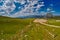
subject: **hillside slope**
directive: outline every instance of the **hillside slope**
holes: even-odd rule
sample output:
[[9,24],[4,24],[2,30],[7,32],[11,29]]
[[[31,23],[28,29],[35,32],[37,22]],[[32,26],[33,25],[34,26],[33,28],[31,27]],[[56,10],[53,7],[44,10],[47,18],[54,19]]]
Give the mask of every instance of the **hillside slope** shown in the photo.
[[[0,36],[1,34],[0,39],[2,38],[6,38],[7,37],[6,36],[10,35],[10,36],[15,34],[20,30],[24,28],[26,26],[30,24],[30,22],[34,19],[20,19],[14,18],[4,17],[0,16]],[[1,35],[5,36],[6,37],[1,37],[3,36]],[[4,34],[2,34],[2,33],[3,33]]]
[[34,18],[29,18],[23,19],[15,18],[1,17],[0,18],[0,40],[60,40],[60,28],[48,27],[50,26],[45,26],[39,23],[36,23],[32,22],[36,19]]

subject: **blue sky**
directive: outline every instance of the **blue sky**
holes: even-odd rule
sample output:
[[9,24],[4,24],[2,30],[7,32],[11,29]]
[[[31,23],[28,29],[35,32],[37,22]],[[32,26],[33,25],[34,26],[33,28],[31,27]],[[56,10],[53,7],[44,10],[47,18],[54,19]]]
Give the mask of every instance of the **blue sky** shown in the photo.
[[[52,9],[55,11],[54,14],[56,14],[59,15],[60,14],[60,0],[43,0],[44,1],[44,4],[45,6],[41,8],[40,11],[46,11],[48,7],[49,8],[51,6]],[[19,10],[18,7],[15,8]],[[50,5],[53,4],[53,6]],[[18,4],[18,3],[17,4]],[[16,6],[17,6],[17,5]],[[23,7],[23,6],[22,6]]]
[[[45,6],[41,7],[38,11],[40,12],[43,11],[47,12],[47,8],[51,7],[54,12],[55,10],[54,14],[56,15],[60,15],[60,0],[43,0]],[[21,5],[21,3],[14,2],[15,7],[16,6],[14,10],[11,12],[9,13],[12,15],[20,11],[21,11],[22,7],[23,9],[24,7],[27,2],[25,4]],[[3,4],[3,2],[0,2],[0,6],[4,5]],[[20,8],[19,9],[19,7],[20,7]]]
[[44,0],[45,4],[45,7],[49,7],[51,3],[52,5],[53,3],[53,8],[52,6],[53,10],[55,10],[57,14],[60,14],[60,0]]

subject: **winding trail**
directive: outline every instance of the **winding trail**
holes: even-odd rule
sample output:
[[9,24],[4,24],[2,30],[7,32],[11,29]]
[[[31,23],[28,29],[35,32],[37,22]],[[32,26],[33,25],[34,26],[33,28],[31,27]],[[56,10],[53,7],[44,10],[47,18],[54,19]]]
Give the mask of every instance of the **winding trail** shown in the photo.
[[46,24],[47,20],[45,19],[36,19],[32,22],[37,22],[43,25],[52,27],[59,28],[60,28],[60,26],[50,25],[51,24]]

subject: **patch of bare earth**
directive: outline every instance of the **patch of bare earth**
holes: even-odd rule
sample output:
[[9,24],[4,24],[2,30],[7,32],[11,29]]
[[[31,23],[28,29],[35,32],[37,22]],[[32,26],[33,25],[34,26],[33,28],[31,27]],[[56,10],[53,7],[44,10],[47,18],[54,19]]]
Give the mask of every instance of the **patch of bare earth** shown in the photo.
[[46,26],[58,28],[60,28],[60,26],[50,25],[51,24],[46,24],[48,20],[44,19],[36,19],[32,22],[35,22],[36,24],[36,22]]

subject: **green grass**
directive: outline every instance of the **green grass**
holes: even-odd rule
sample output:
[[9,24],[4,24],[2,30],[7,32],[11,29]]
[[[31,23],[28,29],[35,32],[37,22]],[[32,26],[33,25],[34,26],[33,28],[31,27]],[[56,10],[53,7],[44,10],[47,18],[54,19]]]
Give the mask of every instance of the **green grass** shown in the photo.
[[[24,40],[24,39],[31,40],[43,40],[42,32],[42,28],[40,26],[36,26],[36,24],[35,23],[33,23],[30,28],[30,30],[29,30],[26,32],[25,32],[23,37],[22,38]],[[24,37],[25,35],[29,35],[26,37]],[[38,25],[39,25],[41,24],[37,24]]]
[[49,19],[47,23],[53,25],[60,26],[60,22],[57,22],[56,19]]
[[[7,35],[11,36],[15,34],[17,33],[15,32],[19,32],[17,31],[21,30],[26,26],[30,24],[30,22],[34,19],[22,19],[10,18],[4,17],[0,17],[0,36],[2,36],[1,34],[2,30],[4,34],[3,35],[5,35],[9,36]],[[5,37],[6,39],[6,36]],[[1,38],[3,37],[0,37]]]
[[[45,26],[44,29],[46,29],[53,34],[57,36],[54,38],[51,37],[51,35],[45,34],[47,35],[47,39],[50,40],[54,40],[52,39],[56,40],[60,40],[60,28],[57,28]],[[48,38],[49,35],[50,38]],[[47,31],[47,33],[48,33],[48,32]]]
[[[57,28],[46,26],[36,23],[37,24],[33,23],[35,24],[31,25],[32,26],[30,30],[29,30],[25,33],[24,34],[22,38],[21,36],[22,40],[26,39],[29,40],[44,40],[42,39],[47,40],[60,40],[60,30],[59,32],[60,28]],[[46,31],[47,30],[54,35],[56,35],[56,37],[54,38]],[[29,35],[27,37],[23,37],[26,35]],[[46,30],[45,31],[45,29],[46,29]],[[54,31],[53,32],[53,30],[54,30]]]
[[[39,23],[35,23],[33,21],[36,18],[19,19],[19,18],[8,18],[8,17],[0,17],[0,40],[2,39],[4,39],[4,40],[43,40],[44,39],[44,40],[60,40],[60,28],[54,28],[54,27],[44,26],[45,25],[39,24]],[[52,33],[52,34],[57,35],[55,38],[52,38],[51,35],[46,30],[47,30]],[[54,23],[54,26],[55,24],[57,25],[55,21],[51,19],[48,20],[49,24],[51,21],[53,21],[52,24]],[[23,29],[23,33],[21,33]],[[1,34],[3,32],[3,34]],[[45,29],[47,29],[45,30]],[[51,20],[51,21],[50,20]],[[54,31],[53,31],[54,30]],[[27,35],[27,36],[26,36]]]

